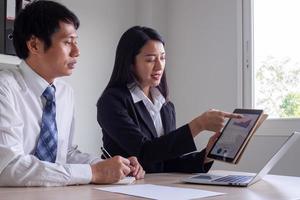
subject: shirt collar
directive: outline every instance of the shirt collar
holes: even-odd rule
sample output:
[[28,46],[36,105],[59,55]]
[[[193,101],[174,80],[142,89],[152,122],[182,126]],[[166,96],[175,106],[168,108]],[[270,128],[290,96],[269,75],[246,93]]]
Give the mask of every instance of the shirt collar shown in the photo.
[[166,102],[165,98],[158,89],[159,88],[153,87],[151,87],[150,91],[153,99],[154,99],[155,104],[157,103],[161,105],[161,106]]
[[130,92],[134,103],[136,103],[140,101],[142,101],[146,104],[148,104],[150,102],[155,105],[158,105],[161,109],[161,107],[165,102],[166,101],[165,99],[159,90],[155,87],[151,87],[150,90],[154,103],[152,103],[150,99],[146,96],[139,86],[135,83],[131,83],[133,84],[128,84],[127,86]]
[[[23,75],[25,81],[27,85],[31,86],[30,87],[36,95],[41,96],[44,91],[49,85],[49,83],[39,75],[23,60],[22,60],[20,64],[20,70]],[[55,85],[54,82],[53,84]]]

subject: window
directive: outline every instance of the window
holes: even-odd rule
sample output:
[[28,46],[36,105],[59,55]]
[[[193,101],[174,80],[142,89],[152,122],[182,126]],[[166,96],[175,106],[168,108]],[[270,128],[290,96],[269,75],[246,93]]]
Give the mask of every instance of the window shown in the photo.
[[300,17],[299,8],[300,10],[300,0],[243,0],[243,34],[244,90],[244,107],[261,108],[265,110],[269,115],[268,129],[273,131],[284,132],[296,130],[300,130],[299,122],[300,112],[300,27],[298,26]]

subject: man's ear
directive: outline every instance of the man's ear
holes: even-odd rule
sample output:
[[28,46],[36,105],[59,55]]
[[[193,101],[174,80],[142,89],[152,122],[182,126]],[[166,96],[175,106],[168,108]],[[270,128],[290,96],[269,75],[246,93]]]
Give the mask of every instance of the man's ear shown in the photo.
[[43,41],[42,41],[38,38],[35,36],[31,36],[31,37],[26,43],[27,47],[29,51],[29,53],[34,55],[39,54],[43,52],[44,52],[44,45]]

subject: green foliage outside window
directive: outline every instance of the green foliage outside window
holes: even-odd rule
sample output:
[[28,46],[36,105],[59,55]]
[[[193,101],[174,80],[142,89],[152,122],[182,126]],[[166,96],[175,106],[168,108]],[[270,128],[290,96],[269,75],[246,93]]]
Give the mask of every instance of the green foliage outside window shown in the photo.
[[261,64],[256,73],[255,96],[256,107],[262,108],[272,117],[300,117],[300,64],[294,62],[288,58],[279,60],[272,57],[267,57]]
[[300,116],[300,93],[289,93],[283,100],[281,105],[280,108],[282,109],[282,113],[280,113],[280,116],[283,117]]

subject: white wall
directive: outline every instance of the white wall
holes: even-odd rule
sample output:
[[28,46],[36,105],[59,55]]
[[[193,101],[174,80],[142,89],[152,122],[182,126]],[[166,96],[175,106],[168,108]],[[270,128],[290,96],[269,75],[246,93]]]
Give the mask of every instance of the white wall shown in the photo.
[[241,90],[241,83],[240,79],[242,71],[241,66],[241,21],[237,16],[238,5],[237,0],[218,1],[220,0],[189,0],[185,1],[175,0],[168,0],[167,18],[168,22],[167,31],[167,70],[169,81],[171,96],[175,104],[177,112],[177,125],[181,125],[189,121],[194,117],[207,110],[212,108],[230,111],[241,105],[241,95],[237,95]]
[[166,27],[167,21],[166,14],[168,3],[166,0],[136,0],[136,2],[137,24],[143,26],[148,26],[156,29],[165,39],[167,35],[167,25]]

